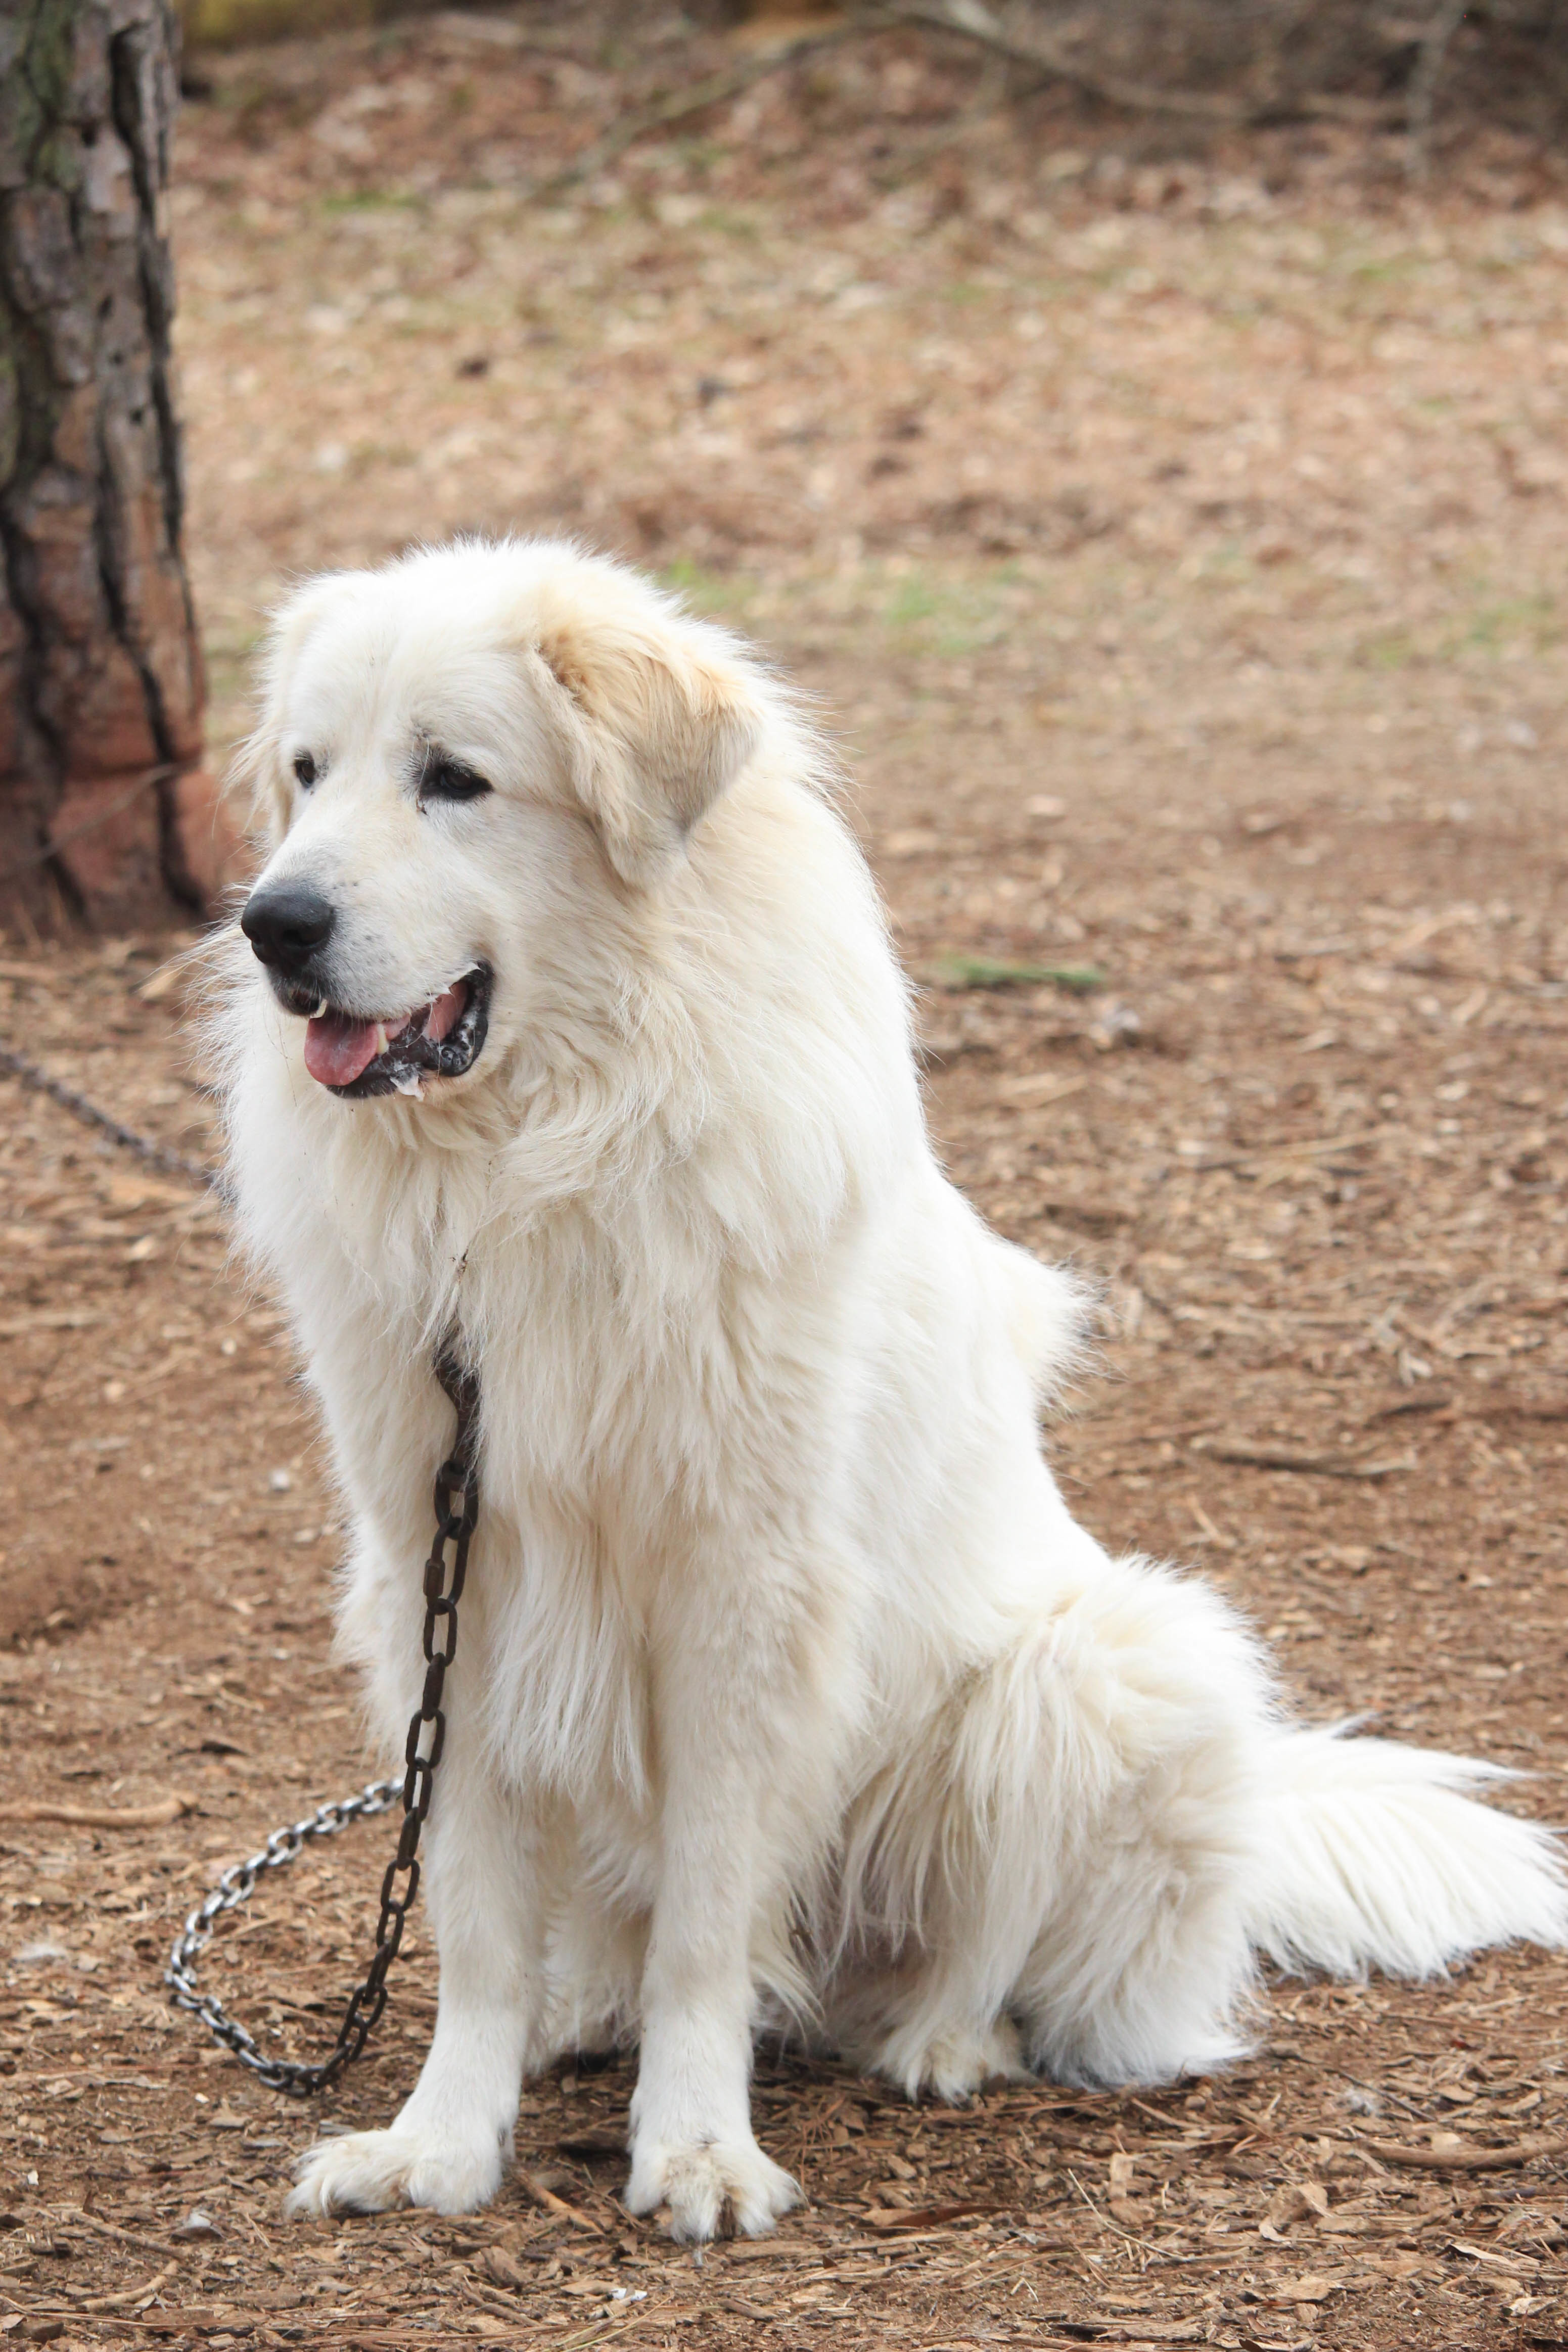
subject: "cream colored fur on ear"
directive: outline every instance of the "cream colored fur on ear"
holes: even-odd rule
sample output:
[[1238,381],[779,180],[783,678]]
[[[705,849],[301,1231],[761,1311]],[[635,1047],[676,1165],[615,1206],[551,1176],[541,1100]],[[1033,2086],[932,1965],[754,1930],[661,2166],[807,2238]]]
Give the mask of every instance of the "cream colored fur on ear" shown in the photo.
[[270,614],[268,633],[259,671],[262,719],[237,750],[225,780],[226,793],[247,795],[247,826],[275,848],[288,829],[291,785],[275,719],[284,683],[321,621],[353,588],[358,575],[349,572],[318,574]]
[[650,595],[647,585],[605,568],[595,578],[596,597],[587,604],[575,580],[562,593],[544,590],[535,604],[537,684],[563,741],[573,791],[599,832],[611,862],[623,879],[637,887],[651,882],[679,851],[687,836],[736,777],[762,737],[763,712],[752,674],[721,631],[684,616]]

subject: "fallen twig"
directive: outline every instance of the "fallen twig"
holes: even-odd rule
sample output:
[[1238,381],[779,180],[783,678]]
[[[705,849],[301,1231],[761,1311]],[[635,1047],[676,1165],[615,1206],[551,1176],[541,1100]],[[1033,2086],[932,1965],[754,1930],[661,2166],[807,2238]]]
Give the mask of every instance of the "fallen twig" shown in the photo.
[[947,2225],[976,2218],[992,2218],[1011,2209],[993,2203],[965,2200],[916,2208],[869,2208],[864,2217],[868,2226],[882,2234],[896,2235],[909,2231],[945,2233]]
[[113,2311],[121,2306],[134,2305],[142,2298],[153,2296],[177,2273],[180,2258],[176,2256],[161,2270],[137,2286],[107,2294],[72,2299],[79,2312],[100,2315]]
[[184,2249],[173,2249],[150,2236],[130,2231],[102,2220],[74,2205],[62,2207],[50,2219],[65,2229],[80,2227],[176,2264],[187,2258]]
[[1568,2152],[1568,2137],[1555,2137],[1499,2147],[1425,2147],[1372,2139],[1355,2143],[1385,2163],[1405,2168],[1439,2171],[1494,2171],[1516,2168],[1543,2158]]
[[1379,127],[1397,125],[1401,111],[1379,101],[1316,92],[1242,101],[1205,91],[1166,89],[1098,72],[1039,32],[1027,42],[1013,37],[979,0],[909,0],[877,13],[867,30],[892,22],[921,26],[977,43],[1018,64],[1029,66],[1068,83],[1085,96],[1127,111],[1158,113],[1240,129],[1295,120],[1321,119]]
[[[1446,1412],[1454,1402],[1453,1391],[1444,1389],[1433,1389],[1407,1395],[1373,1411],[1363,1417],[1366,1423],[1410,1415]],[[1568,1403],[1564,1404],[1564,1412],[1568,1413]]]
[[784,69],[804,57],[881,27],[850,20],[828,26],[753,55],[736,65],[642,106],[630,109],[567,164],[526,191],[531,201],[548,199],[593,176],[649,132],[670,126],[740,95],[756,81]]
[[979,45],[1011,64],[1032,68],[1044,78],[1064,81],[1085,96],[1126,111],[1155,113],[1241,128],[1312,118],[1377,127],[1394,127],[1407,118],[1399,108],[1373,100],[1315,92],[1243,102],[1204,91],[1164,89],[1097,72],[1041,36],[1027,43],[1013,38],[977,0],[949,0],[945,5],[910,1],[910,5],[868,5],[839,21],[772,47],[689,86],[627,110],[569,163],[524,191],[528,201],[545,201],[594,176],[648,133],[673,126],[736,97],[759,81],[815,53],[901,26],[945,34]]
[[1201,1173],[1219,1170],[1243,1170],[1291,1160],[1331,1157],[1339,1152],[1360,1148],[1402,1131],[1395,1127],[1384,1126],[1345,1136],[1320,1138],[1295,1143],[1281,1143],[1224,1155],[1214,1155],[1186,1162],[1192,1171]]
[[193,1799],[174,1792],[148,1805],[123,1808],[90,1807],[53,1801],[27,1801],[0,1805],[0,1824],[55,1822],[102,1830],[131,1830],[166,1827],[194,1809]]
[[51,1310],[34,1309],[24,1315],[0,1321],[0,1339],[31,1337],[40,1331],[76,1330],[98,1326],[107,1319],[103,1315],[92,1311],[77,1309]]
[[606,2235],[604,2226],[579,2208],[559,2197],[533,2172],[526,2171],[521,2175],[522,2184],[532,2200],[542,2208],[597,2234]]
[[999,1080],[996,1091],[1005,1099],[1016,1101],[1028,1100],[1041,1106],[1058,1101],[1087,1087],[1090,1081],[1087,1075],[1066,1075],[1059,1073],[1032,1073]]
[[1244,1440],[1198,1437],[1192,1441],[1192,1449],[1218,1461],[1259,1467],[1355,1479],[1375,1480],[1419,1466],[1414,1453],[1370,1462]]

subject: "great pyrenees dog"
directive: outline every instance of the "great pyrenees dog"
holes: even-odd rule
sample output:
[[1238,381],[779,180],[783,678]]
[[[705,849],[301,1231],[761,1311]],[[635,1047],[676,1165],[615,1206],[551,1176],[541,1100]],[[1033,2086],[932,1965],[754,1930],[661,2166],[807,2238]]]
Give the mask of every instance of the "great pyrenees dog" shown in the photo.
[[1480,1946],[1568,1932],[1563,1868],[1544,1831],[1473,1801],[1486,1765],[1292,1722],[1254,1636],[1203,1582],[1137,1556],[1111,1557],[1070,1517],[1040,1450],[1039,1414],[1074,1360],[1081,1313],[1073,1281],[992,1234],[941,1171],[923,1121],[906,987],[867,866],[836,806],[832,763],[796,704],[752,655],[626,568],[558,543],[465,543],[307,584],[277,618],[248,762],[271,832],[222,1001],[229,1160],[247,1244],[285,1297],[353,1523],[340,1623],[385,1748],[397,1753],[422,1684],[420,1572],[452,1417],[431,1360],[450,1333],[482,1389],[482,1498],[427,1843],[427,1895],[440,1970],[437,2025],[418,2084],[389,2127],[322,2139],[300,2162],[291,2210],[477,2208],[499,2188],[524,2076],[570,2049],[637,2046],[626,2204],[689,2240],[769,2230],[801,2191],[753,2137],[748,2092],[754,2034],[782,2022],[907,2091],[958,2102],[994,2074],[1142,2085],[1222,2065],[1244,2047],[1258,1963],[1426,1977]]

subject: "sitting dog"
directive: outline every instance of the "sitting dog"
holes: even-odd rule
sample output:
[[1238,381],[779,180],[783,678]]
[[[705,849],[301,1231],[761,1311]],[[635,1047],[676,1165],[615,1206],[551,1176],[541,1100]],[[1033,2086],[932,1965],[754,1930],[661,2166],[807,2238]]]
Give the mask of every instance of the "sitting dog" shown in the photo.
[[277,620],[249,763],[271,835],[222,1001],[229,1162],[247,1244],[286,1298],[353,1525],[340,1619],[381,1739],[396,1751],[422,1685],[420,1567],[452,1418],[431,1360],[449,1333],[481,1384],[483,1492],[427,1847],[427,1894],[440,1966],[438,2022],[418,2084],[389,2128],[324,2139],[301,2161],[293,2211],[479,2207],[500,2182],[524,2074],[570,2049],[638,2044],[626,2202],[689,2240],[767,2231],[800,2193],[752,2134],[748,2077],[758,2021],[784,2018],[908,2092],[959,2101],[993,2074],[1152,2085],[1239,2052],[1260,1953],[1285,1966],[1426,1976],[1480,1946],[1568,1930],[1563,1869],[1545,1832],[1474,1801],[1486,1765],[1291,1723],[1255,1638],[1205,1584],[1138,1557],[1113,1559],[1069,1517],[1039,1448],[1038,1413],[1073,1362],[1081,1305],[1070,1281],[992,1234],[941,1172],[924,1128],[905,983],[822,744],[760,662],[626,569],[555,543],[464,543],[306,585]]

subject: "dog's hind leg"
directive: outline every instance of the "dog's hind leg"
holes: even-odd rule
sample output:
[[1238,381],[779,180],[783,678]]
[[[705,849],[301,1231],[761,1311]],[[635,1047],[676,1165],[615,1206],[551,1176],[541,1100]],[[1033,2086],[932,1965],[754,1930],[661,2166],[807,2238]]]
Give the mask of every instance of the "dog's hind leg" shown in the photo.
[[441,1967],[435,2036],[417,2084],[390,2128],[321,2139],[302,2158],[285,2210],[293,2216],[380,2210],[408,2203],[451,2214],[471,2211],[495,2195],[512,2144],[525,2048],[539,2004],[540,1906],[521,1824],[497,1789],[449,1748],[443,1766],[439,1797],[426,1830],[426,1892]]
[[1115,1560],[1075,1606],[1061,1693],[1065,1717],[1052,1751],[1055,1799],[1079,1824],[1062,1850],[1058,1885],[1014,1995],[1032,2063],[1059,2081],[1094,2084],[1157,2083],[1222,2065],[1243,2053],[1257,1975],[1247,1916],[1268,1836],[1263,1760],[1277,1727],[1272,1687],[1264,1656],[1223,1600],[1204,1583],[1137,1559]]
[[1244,1898],[1257,1879],[1265,1814],[1258,1782],[1271,1724],[1268,1676],[1242,1628],[1212,1591],[1140,1561],[1100,1559],[1073,1590],[1030,1613],[1005,1651],[957,1684],[851,1824],[850,1858],[871,1924],[901,1952],[873,2063],[909,2090],[952,2095],[1016,2062],[1015,2025],[1027,2063],[1068,2081],[1152,2081],[1211,2065],[1239,2051],[1237,2014],[1253,1976]]

